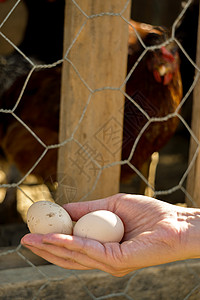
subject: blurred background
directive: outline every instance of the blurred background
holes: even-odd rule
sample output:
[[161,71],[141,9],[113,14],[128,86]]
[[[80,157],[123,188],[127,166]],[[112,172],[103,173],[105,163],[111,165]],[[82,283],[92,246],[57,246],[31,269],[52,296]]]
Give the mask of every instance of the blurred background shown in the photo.
[[[47,55],[52,51],[57,51],[57,42],[62,40],[64,1],[49,0],[37,1],[25,0],[20,3],[1,28],[1,32],[11,40],[14,45],[22,47],[25,54],[31,52],[36,53],[42,60],[46,58],[47,62],[51,62]],[[188,159],[190,136],[184,125],[180,123],[175,134],[167,144],[160,152],[159,161],[157,167],[155,182],[155,188],[157,191],[164,190],[169,190],[178,184],[188,165]],[[164,26],[170,30],[173,24],[186,3],[186,1],[175,0],[132,0],[131,18],[138,22],[142,22],[156,26]],[[22,218],[19,223],[26,221],[26,212],[31,203],[31,198],[34,202],[41,198],[54,201],[47,186],[43,183],[38,182],[37,178],[30,174],[22,185],[23,189],[28,197],[21,191],[17,189],[17,208]],[[195,60],[196,50],[196,39],[198,19],[198,5],[199,1],[193,1],[189,14],[188,21],[181,29],[183,33],[183,46],[190,54],[193,60]],[[194,67],[190,64],[181,52],[181,68],[183,68],[183,89],[185,94],[192,83],[194,78]],[[171,193],[163,194],[161,198],[165,201],[176,204],[181,203],[185,206],[185,194],[180,190]],[[9,240],[9,236],[13,236],[13,228],[8,225],[0,228],[0,233],[5,244],[17,244],[20,238],[16,236],[14,241]],[[0,2],[0,23],[4,20],[16,2],[15,0],[8,0],[4,2]],[[120,191],[128,193],[138,193],[138,189],[140,178],[136,176],[130,184],[121,184]],[[192,93],[183,106],[181,114],[189,125],[191,121],[192,99]],[[0,35],[0,55],[6,56],[12,53],[15,49]],[[6,179],[6,174],[8,171],[8,167],[5,162],[0,162],[0,183],[4,183]],[[58,13],[54,15],[54,11],[49,11],[49,15],[45,15],[46,5],[52,2],[56,4]],[[29,18],[35,18],[35,23],[33,28],[29,27],[29,33],[27,37],[27,26]],[[6,188],[0,188],[0,203],[3,203],[6,192]],[[25,35],[29,40],[29,48],[23,48],[23,43]],[[22,233],[27,230],[22,224]],[[4,240],[6,235],[9,241]],[[11,234],[7,234],[10,229]],[[53,55],[54,59],[58,58]],[[48,17],[48,22],[45,21]]]

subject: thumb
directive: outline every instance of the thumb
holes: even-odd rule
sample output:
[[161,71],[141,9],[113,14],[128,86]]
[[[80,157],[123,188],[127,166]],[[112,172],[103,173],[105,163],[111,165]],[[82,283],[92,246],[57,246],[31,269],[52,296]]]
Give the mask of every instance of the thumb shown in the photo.
[[84,215],[90,212],[97,210],[103,209],[107,209],[109,210],[110,197],[107,198],[83,202],[70,203],[63,205],[63,207],[70,215],[72,219],[72,220],[76,221]]

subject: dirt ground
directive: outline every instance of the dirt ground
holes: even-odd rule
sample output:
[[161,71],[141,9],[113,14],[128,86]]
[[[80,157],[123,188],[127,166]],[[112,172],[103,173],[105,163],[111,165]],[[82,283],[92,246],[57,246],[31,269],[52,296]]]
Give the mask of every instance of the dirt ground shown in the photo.
[[[192,300],[198,300],[200,296],[199,279],[200,272],[199,261],[194,262],[187,262],[171,264],[162,266],[149,268],[134,272],[121,278],[117,278],[103,272],[97,271],[90,271],[72,272],[67,275],[67,270],[51,265],[47,266],[40,266],[37,270],[30,267],[0,271],[0,276],[3,275],[0,284],[0,299],[8,300],[13,299],[17,300],[26,299],[50,300],[59,299],[87,300],[92,299],[98,299],[123,300],[127,299],[142,300],[181,300],[185,299]],[[39,274],[38,269],[46,275],[51,280],[49,281]]]

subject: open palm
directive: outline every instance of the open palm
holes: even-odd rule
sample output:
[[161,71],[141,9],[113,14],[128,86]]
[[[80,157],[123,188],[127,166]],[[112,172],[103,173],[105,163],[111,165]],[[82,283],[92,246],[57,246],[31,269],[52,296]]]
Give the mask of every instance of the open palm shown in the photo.
[[181,252],[184,246],[181,242],[181,223],[179,221],[179,215],[181,215],[183,208],[179,207],[148,197],[137,195],[118,194],[104,199],[79,203],[72,203],[63,205],[75,222],[82,216],[89,212],[101,209],[106,209],[115,213],[122,219],[125,229],[125,233],[121,243],[101,243],[95,240],[73,236],[60,234],[49,234],[45,235],[29,234],[22,239],[21,243],[36,254],[53,263],[67,269],[79,269],[83,270],[90,269],[99,269],[117,276],[123,276],[131,271],[145,267],[169,262],[180,259],[185,259],[185,253]]

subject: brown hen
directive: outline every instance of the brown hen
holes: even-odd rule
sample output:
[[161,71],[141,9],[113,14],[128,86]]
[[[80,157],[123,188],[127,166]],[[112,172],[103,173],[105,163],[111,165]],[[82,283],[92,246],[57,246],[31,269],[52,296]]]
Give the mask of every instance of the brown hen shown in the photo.
[[[180,72],[179,59],[178,51],[176,46],[173,42],[154,50],[148,50],[139,62],[137,66],[131,74],[131,69],[140,57],[145,49],[140,42],[134,30],[135,27],[145,46],[151,46],[158,45],[165,42],[167,38],[167,33],[161,28],[155,28],[150,25],[130,21],[132,26],[129,26],[129,44],[128,73],[131,75],[126,85],[126,94],[133,99],[134,104],[127,97],[125,101],[122,159],[130,161],[132,168],[128,164],[122,165],[121,172],[121,181],[125,182],[131,179],[135,169],[141,169],[145,161],[147,161],[155,151],[158,151],[167,143],[174,133],[178,124],[178,117],[171,118],[170,115],[174,113],[179,106],[182,96],[182,84]],[[157,118],[164,118],[169,115],[169,119],[159,122]],[[134,146],[134,153],[131,152]]]
[[[60,96],[61,72],[61,66],[51,69],[46,69],[33,72],[22,98],[17,107],[14,111],[14,115],[2,112],[0,115],[1,119],[0,126],[0,136],[1,146],[8,160],[11,164],[15,164],[22,174],[26,174],[37,162],[41,155],[45,154],[42,159],[32,171],[31,173],[44,180],[50,175],[55,176],[56,172],[57,158],[57,148],[55,148],[46,150],[49,145],[53,145],[58,143],[59,118]],[[21,91],[26,78],[26,74],[16,80],[10,89],[2,95],[1,108],[2,109],[12,110],[17,99]],[[24,124],[26,124],[33,134],[27,128]],[[23,121],[19,123],[19,117]],[[37,139],[34,135],[38,137]]]

